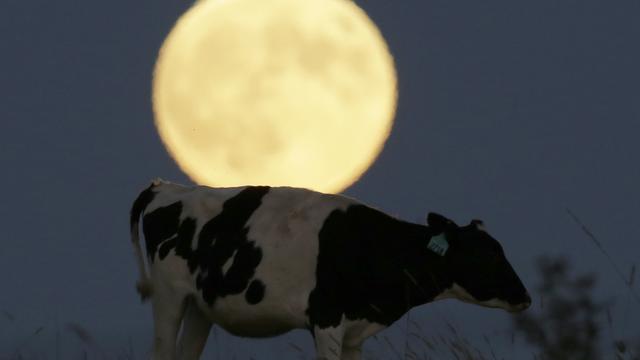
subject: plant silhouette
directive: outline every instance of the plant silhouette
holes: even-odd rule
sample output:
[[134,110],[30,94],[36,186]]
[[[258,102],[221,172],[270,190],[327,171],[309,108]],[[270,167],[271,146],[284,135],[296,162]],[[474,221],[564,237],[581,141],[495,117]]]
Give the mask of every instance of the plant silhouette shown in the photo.
[[[602,319],[610,305],[610,301],[597,300],[593,293],[596,283],[596,273],[572,274],[570,264],[567,258],[560,256],[556,257],[544,256],[537,260],[540,282],[536,289],[539,295],[539,299],[534,299],[535,308],[514,317],[513,324],[514,331],[524,337],[525,341],[535,349],[533,358],[543,360],[597,360],[605,358],[601,349]],[[624,341],[616,341],[613,345],[615,359],[639,359],[637,350],[631,351]]]

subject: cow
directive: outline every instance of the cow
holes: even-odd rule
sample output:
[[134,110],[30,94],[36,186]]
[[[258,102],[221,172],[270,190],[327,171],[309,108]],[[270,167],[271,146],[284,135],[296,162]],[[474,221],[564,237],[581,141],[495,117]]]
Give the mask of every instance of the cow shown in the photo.
[[[428,213],[426,225],[406,222],[345,196],[318,192],[302,188],[258,186],[215,188],[203,186],[185,186],[157,179],[136,198],[131,209],[130,229],[140,274],[137,288],[143,299],[151,298],[154,327],[152,359],[199,359],[212,325],[216,324],[234,335],[246,337],[270,337],[300,328],[309,330],[313,336],[318,359],[360,359],[362,343],[366,338],[391,325],[413,307],[442,299],[452,298],[474,304],[517,312],[529,307],[531,299],[518,276],[506,258],[501,245],[487,233],[481,221],[475,220],[462,227],[438,213]],[[146,248],[147,266],[139,240],[139,223],[141,217]]]

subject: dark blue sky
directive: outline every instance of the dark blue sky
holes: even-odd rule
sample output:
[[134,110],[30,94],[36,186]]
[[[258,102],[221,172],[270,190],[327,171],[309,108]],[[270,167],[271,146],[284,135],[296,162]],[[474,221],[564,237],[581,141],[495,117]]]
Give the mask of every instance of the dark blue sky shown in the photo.
[[[377,163],[345,193],[410,221],[422,222],[428,211],[438,211],[463,224],[475,217],[484,220],[530,288],[535,286],[534,259],[541,254],[567,254],[579,270],[599,273],[599,294],[615,299],[614,329],[604,335],[605,340],[639,334],[640,305],[633,302],[607,261],[565,213],[568,206],[588,225],[624,272],[640,260],[640,47],[640,1],[606,1],[410,0],[370,0],[358,2],[380,27],[395,57],[399,76],[399,106],[393,131]],[[0,317],[0,356],[10,350],[30,331],[42,325],[46,330],[32,341],[43,346],[51,344],[57,323],[76,322],[91,330],[106,353],[112,354],[131,338],[138,349],[150,344],[150,305],[141,306],[133,286],[137,276],[128,233],[127,216],[132,199],[149,180],[158,176],[178,182],[189,182],[166,153],[154,128],[150,103],[151,72],[159,46],[175,20],[190,4],[189,0],[88,1],[4,0],[0,12],[0,188],[5,189],[0,214],[2,245],[0,252],[0,309],[14,315],[15,321]],[[426,328],[439,329],[447,317],[473,339],[505,330],[509,315],[464,304],[441,303],[414,310],[410,315]],[[222,353],[264,359],[284,350],[295,359],[288,341],[308,348],[312,340],[299,333],[278,339],[254,341],[223,338]],[[403,326],[395,326],[385,333],[402,345]],[[505,357],[519,349],[502,349]],[[66,347],[74,348],[73,339],[66,338]]]

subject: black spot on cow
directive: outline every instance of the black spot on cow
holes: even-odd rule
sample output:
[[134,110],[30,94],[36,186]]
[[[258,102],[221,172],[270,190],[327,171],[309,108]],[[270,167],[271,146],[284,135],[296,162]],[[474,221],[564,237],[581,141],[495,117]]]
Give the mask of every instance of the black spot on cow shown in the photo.
[[177,241],[177,237],[174,237],[162,243],[158,251],[158,255],[161,261],[162,260],[163,260],[176,245]]
[[132,232],[137,231],[138,221],[139,217],[145,209],[151,202],[154,198],[156,193],[153,191],[154,185],[152,184],[140,193],[134,202],[131,209],[130,216],[130,223]]
[[236,252],[233,263],[226,273],[224,279],[225,292],[229,294],[236,294],[242,292],[247,287],[248,281],[253,276],[258,265],[262,259],[262,250],[259,248],[254,246],[254,242],[248,241],[238,245],[239,247]]
[[177,233],[176,254],[177,255],[187,260],[190,272],[193,273],[196,269],[198,264],[192,248],[192,242],[194,238],[197,223],[195,218],[186,217],[181,223]]
[[254,305],[259,303],[263,299],[265,292],[265,286],[262,281],[258,279],[254,279],[250,284],[245,293],[245,298],[248,303]]
[[[177,234],[180,223],[180,215],[182,211],[182,202],[176,202],[167,206],[158,208],[151,212],[146,214],[143,218],[143,231],[145,238],[147,254],[151,261],[154,259],[156,252],[162,243],[168,240],[172,240]],[[174,246],[166,246],[162,248],[163,258],[170,250]],[[171,244],[175,245],[175,240]]]
[[[252,186],[243,190],[235,196],[224,202],[222,212],[204,224],[198,238],[198,243],[195,256],[197,265],[201,270],[196,280],[196,285],[202,292],[204,300],[212,306],[216,298],[243,292],[248,286],[250,279],[254,276],[255,270],[262,258],[262,250],[255,245],[248,237],[249,229],[246,225],[249,219],[261,204],[263,198],[268,192],[270,188],[266,186]],[[228,261],[233,261],[225,274],[222,267]]]
[[[343,315],[352,320],[363,319],[389,326],[412,307],[430,301],[452,283],[443,270],[443,258],[426,249],[426,243],[432,234],[428,227],[399,220],[364,205],[354,205],[345,210],[334,210],[326,219],[319,233],[319,251],[316,272],[316,287],[310,294],[307,312],[312,327],[316,325],[322,328],[337,326]],[[423,287],[426,282],[431,286]],[[430,264],[428,272],[426,264]]]

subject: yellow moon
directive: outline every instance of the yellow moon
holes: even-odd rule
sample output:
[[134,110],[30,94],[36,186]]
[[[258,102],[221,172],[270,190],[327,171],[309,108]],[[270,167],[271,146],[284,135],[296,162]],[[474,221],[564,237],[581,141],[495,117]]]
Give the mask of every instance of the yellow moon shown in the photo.
[[381,34],[364,12],[350,0],[200,0],[179,19],[162,46],[156,64],[153,82],[153,106],[156,126],[167,149],[185,173],[198,183],[221,187],[251,184],[299,186],[326,192],[339,192],[356,181],[378,156],[391,129],[396,106],[396,74],[392,58]]

